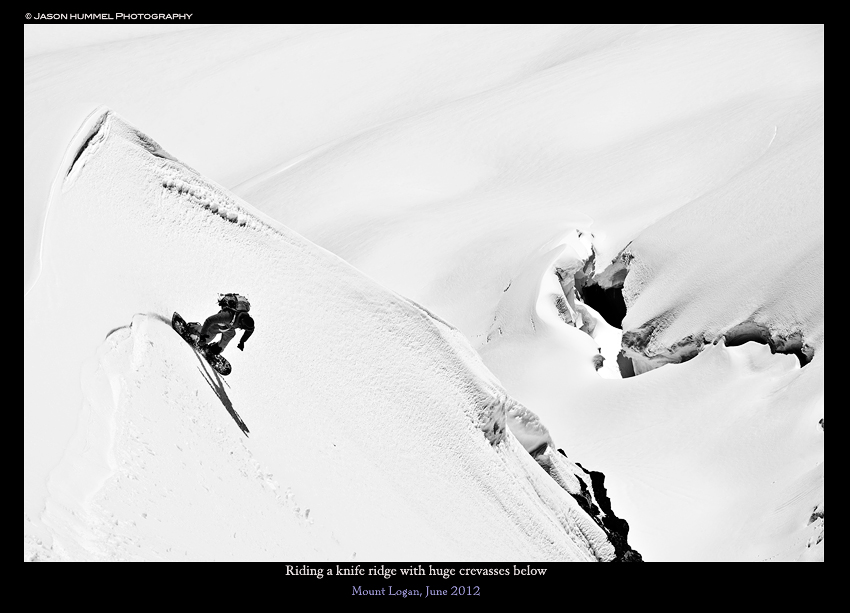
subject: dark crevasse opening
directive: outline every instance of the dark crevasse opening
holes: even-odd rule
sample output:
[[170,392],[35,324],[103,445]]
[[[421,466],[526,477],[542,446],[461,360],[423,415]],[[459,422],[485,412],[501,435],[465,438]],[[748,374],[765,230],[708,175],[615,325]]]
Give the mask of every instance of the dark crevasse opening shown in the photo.
[[[611,326],[621,330],[627,309],[623,293],[624,283],[629,271],[628,264],[632,260],[632,256],[622,251],[600,275],[595,274],[596,253],[594,251],[581,268],[570,275],[568,272],[555,268],[567,302],[571,305],[570,297],[574,295],[576,299],[592,309]],[[627,378],[636,375],[632,360],[621,351],[616,360],[621,376]],[[592,318],[585,313],[583,317],[591,319],[589,326],[586,321],[581,328],[593,337],[593,327]],[[581,310],[578,304],[577,309]],[[589,329],[585,329],[586,324]]]
[[622,328],[622,322],[626,314],[626,306],[622,292],[622,287],[603,288],[595,283],[578,288],[579,294],[583,302],[597,311],[605,320],[610,325],[618,328]]
[[[575,275],[575,289],[576,293],[583,303],[594,309],[608,324],[622,330],[622,323],[627,313],[627,309],[623,294],[623,287],[628,268],[621,267],[611,275],[612,287],[604,288],[593,280],[582,271]],[[618,368],[623,378],[635,376],[635,371],[631,360],[621,351],[617,358]]]
[[626,306],[622,294],[622,289],[618,287],[604,289],[598,285],[594,284],[583,287],[581,291],[581,295],[584,302],[596,310],[611,325],[618,328],[622,328],[622,321],[626,314]]

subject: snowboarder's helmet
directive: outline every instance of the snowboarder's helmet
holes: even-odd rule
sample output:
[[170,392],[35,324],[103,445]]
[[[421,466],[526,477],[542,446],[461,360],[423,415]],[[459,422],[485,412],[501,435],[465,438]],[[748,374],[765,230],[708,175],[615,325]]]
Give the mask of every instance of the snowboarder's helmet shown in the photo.
[[218,304],[223,308],[228,308],[237,311],[250,311],[250,303],[246,297],[236,293],[219,294]]

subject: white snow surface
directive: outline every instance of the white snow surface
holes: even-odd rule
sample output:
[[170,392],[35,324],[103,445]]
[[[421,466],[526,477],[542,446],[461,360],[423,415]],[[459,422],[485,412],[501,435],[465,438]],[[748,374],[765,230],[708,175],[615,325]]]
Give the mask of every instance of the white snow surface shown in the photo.
[[[590,560],[614,555],[602,531],[506,430],[506,419],[546,444],[549,434],[506,394],[461,335],[414,304],[382,288],[343,261],[260,214],[163,152],[156,144],[107,110],[98,110],[83,125],[65,158],[69,171],[56,177],[45,239],[45,270],[25,302],[30,316],[25,331],[25,507],[45,493],[31,490],[62,450],[61,460],[49,472],[45,510],[24,517],[50,534],[29,556],[100,560],[259,559],[545,559]],[[235,372],[224,381],[169,326],[174,304],[188,317],[203,317],[217,285],[257,287],[250,295],[259,329],[245,353],[232,356]],[[60,352],[50,322],[75,322],[63,331]],[[78,423],[68,446],[62,440],[73,417]]]
[[[630,544],[648,560],[823,560],[823,26],[672,26],[215,26],[186,30],[163,26],[118,40],[71,31],[62,50],[37,26],[25,26],[25,559],[608,559],[612,553],[600,530],[528,454],[544,443],[567,451],[548,455],[574,481],[574,461],[602,473],[616,514],[630,522]],[[622,252],[628,255],[625,332],[649,331],[647,351],[664,357],[696,338],[702,351],[695,358],[622,380],[615,364],[622,332],[606,324],[592,307],[566,299],[553,271],[580,271],[592,252],[598,275]],[[194,321],[210,315],[211,297],[225,290],[249,294],[259,328],[242,353],[228,348],[234,374],[219,380],[166,325],[173,309]],[[815,356],[807,366],[756,343],[727,348],[722,334],[751,322],[782,336],[799,334]],[[163,143],[166,153],[130,123]]]

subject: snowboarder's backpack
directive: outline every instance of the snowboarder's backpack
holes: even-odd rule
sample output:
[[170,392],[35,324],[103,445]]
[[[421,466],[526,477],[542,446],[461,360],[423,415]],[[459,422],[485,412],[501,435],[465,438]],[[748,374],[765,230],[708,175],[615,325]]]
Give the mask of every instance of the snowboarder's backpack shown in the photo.
[[218,303],[221,308],[227,308],[237,312],[248,312],[250,309],[250,304],[247,298],[237,293],[229,293],[221,295],[220,293]]

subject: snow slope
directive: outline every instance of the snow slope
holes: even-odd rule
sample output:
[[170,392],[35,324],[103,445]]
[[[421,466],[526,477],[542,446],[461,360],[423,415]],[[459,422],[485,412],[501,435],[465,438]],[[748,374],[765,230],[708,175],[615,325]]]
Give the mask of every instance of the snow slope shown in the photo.
[[[589,240],[594,258],[590,273],[607,288],[628,270],[623,290],[628,308],[622,341],[638,372],[693,356],[728,333],[730,344],[759,339],[810,358],[823,350],[823,27],[803,26],[650,26],[614,44],[599,46],[509,84],[337,142],[307,158],[286,163],[235,188],[236,193],[459,327],[510,393],[542,417],[557,444],[594,458],[594,466],[608,475],[613,499],[638,500],[625,515],[647,559],[794,559],[811,557],[811,511],[822,504],[823,370],[792,374],[776,375],[791,363],[754,347],[724,349],[735,358],[727,369],[717,369],[707,357],[690,365],[712,384],[695,402],[692,380],[668,374],[619,382],[599,381],[600,375],[614,379],[621,334],[587,310],[597,327],[591,336],[563,324],[566,296],[560,296],[555,269],[578,271],[592,258],[580,240]],[[719,424],[738,416],[753,438],[744,440],[723,428],[710,427],[709,406],[728,409]],[[612,437],[610,411],[634,414],[631,430]],[[773,502],[792,516],[789,540],[777,535]],[[738,470],[717,470],[705,449],[727,450],[723,466],[752,466],[746,477]],[[638,461],[642,453],[678,440],[657,464]],[[739,393],[743,380],[772,399],[768,405]],[[663,432],[659,426],[674,408],[697,404]],[[737,532],[745,521],[775,535],[773,543],[758,531]],[[666,504],[666,492],[688,492],[676,505]],[[775,445],[784,451],[781,462],[765,451]],[[749,366],[753,352],[764,362],[752,372]],[[784,408],[780,419],[766,409],[777,403]],[[804,483],[809,494],[798,496],[794,483]],[[596,372],[597,353],[605,358],[603,369]],[[781,437],[768,423],[780,420]],[[705,541],[689,537],[696,530],[707,536]]]
[[[460,334],[407,300],[379,286],[341,260],[266,217],[165,153],[158,145],[104,108],[91,115],[70,145],[54,185],[44,240],[44,271],[25,301],[25,556],[38,559],[344,559],[585,560],[613,558],[614,551],[604,532],[506,429],[506,419],[534,448],[549,443],[546,429],[507,395]],[[243,353],[230,354],[235,372],[221,380],[168,326],[174,308],[190,319],[206,317],[218,290],[248,287],[258,329]],[[562,456],[547,452],[550,473],[577,491],[582,472]]]
[[179,158],[191,160],[200,172],[228,188],[340,139],[523,79],[553,65],[628,37],[643,26],[501,26],[317,25],[214,25],[188,30],[181,26],[119,26],[118,33],[149,34],[126,40],[108,40],[117,30],[96,26],[96,34],[84,41],[76,37],[91,30],[38,24],[24,26],[24,288],[30,288],[39,272],[38,255],[49,186],[59,167],[62,152],[84,116],[100,104],[119,110],[122,115],[154,134]]
[[[482,357],[517,399],[537,411],[554,434],[555,443],[606,474],[606,486],[620,516],[629,519],[631,544],[648,560],[793,560],[823,557],[823,449],[824,375],[822,354],[802,369],[794,356],[772,355],[767,346],[751,342],[738,347],[710,346],[693,360],[622,380],[600,379],[590,367],[580,368],[574,355],[549,342],[532,345],[507,341],[483,348]],[[553,377],[568,391],[559,396],[550,392]],[[573,366],[569,374],[558,372],[553,363]],[[817,507],[821,509],[821,521],[814,525],[810,518]],[[517,360],[529,366],[516,368]]]
[[[621,38],[598,45],[586,45],[512,81],[349,136],[295,160],[282,155],[280,165],[234,188],[241,197],[400,293],[424,305],[460,329],[477,345],[482,341],[503,291],[531,253],[575,230],[592,233],[600,271],[645,228],[666,215],[723,186],[766,154],[784,118],[810,110],[797,102],[804,96],[823,91],[822,29],[769,26],[646,26]],[[581,39],[566,29],[565,40]]]
[[629,309],[624,325],[626,332],[625,346],[632,357],[643,362],[663,361],[669,353],[693,352],[723,336],[768,339],[779,349],[797,349],[808,360],[821,348],[824,336],[824,159],[823,88],[791,99],[785,112],[778,116],[776,134],[767,153],[727,183],[682,207],[641,233],[626,249],[629,265],[624,290]]
[[[169,243],[155,279],[147,269],[148,251],[112,265],[149,279],[140,288],[102,295],[102,282],[122,275],[98,273],[137,231],[128,220],[113,249],[98,249],[90,227],[50,223],[41,242],[41,222],[51,180],[72,164],[61,156],[84,114],[105,102],[162,140],[171,151],[266,214],[236,203],[275,230],[284,224],[459,330],[514,399],[514,433],[527,451],[550,441],[590,468],[602,470],[617,513],[628,519],[637,549],[648,559],[823,559],[823,27],[790,25],[636,26],[216,26],[183,32],[165,27],[153,36],[25,57],[25,289],[38,275],[37,249],[68,265],[44,273],[26,300],[25,340],[45,335],[63,311],[76,308],[78,286],[99,294],[107,314],[90,327],[65,329],[76,355],[26,354],[25,419],[39,424],[25,436],[25,509],[36,524],[47,489],[43,483],[75,427],[76,412],[60,410],[53,388],[76,394],[78,365],[90,361],[107,330],[127,327],[130,313],[167,316],[175,302],[188,318],[203,318],[220,283],[192,279],[213,266],[194,241],[147,221],[154,244]],[[629,308],[622,333],[570,294],[574,274],[587,272],[602,284],[620,284],[626,271],[623,293]],[[253,268],[229,263],[215,272],[232,275],[231,290],[267,284],[267,264]],[[284,275],[285,294],[265,294],[261,303],[302,300],[311,310],[313,295],[293,289]],[[622,341],[641,375],[620,381],[616,362]],[[755,344],[727,346],[756,339],[814,360],[804,366]],[[170,289],[174,300],[143,288],[177,282],[187,289]],[[230,403],[257,437],[254,423],[226,387]],[[139,322],[130,337],[149,338],[156,324]],[[97,267],[76,257],[81,245],[96,255]],[[549,447],[537,462],[562,461]],[[219,232],[202,214],[199,232]],[[324,328],[303,314],[302,327]],[[467,344],[451,345],[468,356]]]

